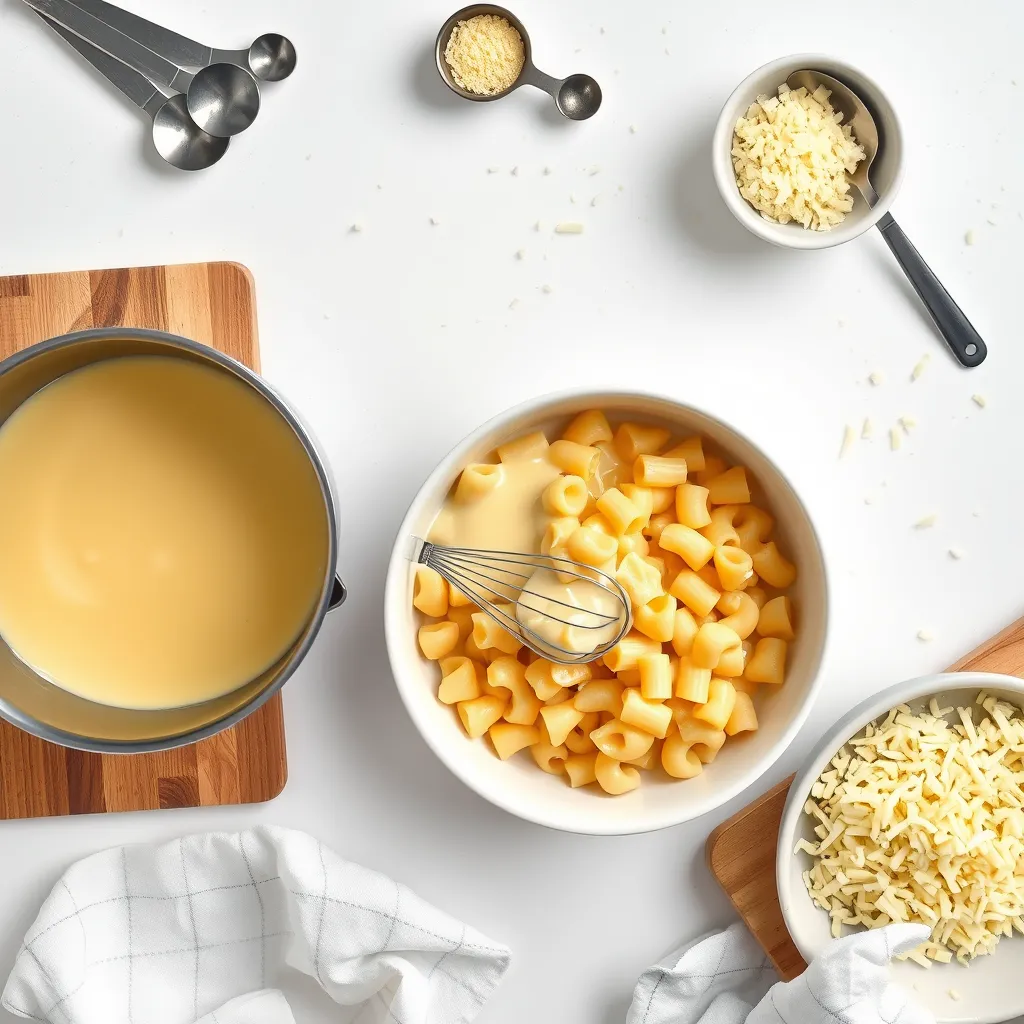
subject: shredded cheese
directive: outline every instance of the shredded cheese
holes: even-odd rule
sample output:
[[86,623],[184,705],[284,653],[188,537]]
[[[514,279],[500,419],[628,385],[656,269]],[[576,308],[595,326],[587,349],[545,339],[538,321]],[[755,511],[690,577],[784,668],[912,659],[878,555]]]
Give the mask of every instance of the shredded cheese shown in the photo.
[[843,459],[848,453],[853,444],[856,437],[856,432],[852,426],[846,424],[844,431],[838,458]]
[[840,224],[854,205],[847,174],[853,172],[866,153],[853,137],[850,126],[841,124],[842,115],[834,111],[829,101],[829,91],[821,85],[812,93],[803,88],[792,90],[785,83],[778,88],[778,97],[760,96],[735,126],[732,155],[737,184],[741,195],[766,218],[783,224],[796,221],[806,228],[823,231]]
[[554,231],[558,234],[581,234],[584,230],[584,225],[579,222],[560,222],[555,225]]
[[983,395],[979,394],[973,394],[972,397],[972,401],[980,408],[985,408],[987,405],[987,399]]
[[915,529],[926,529],[935,525],[937,521],[937,514],[931,513],[921,518],[913,524]]
[[949,962],[954,956],[962,963],[993,951],[1001,937],[1024,931],[1024,725],[1021,709],[980,692],[976,702],[985,715],[975,723],[975,708],[940,708],[934,699],[918,714],[902,704],[841,749],[813,786],[804,810],[815,819],[816,844],[800,838],[795,849],[810,854],[813,865],[802,875],[813,901],[830,915],[833,935],[840,936],[845,927],[881,927],[893,922],[925,923],[932,927],[930,939],[907,957],[928,967],[930,961]]
[[915,366],[911,375],[911,380],[914,381],[918,380],[923,373],[930,359],[930,355],[924,354]]

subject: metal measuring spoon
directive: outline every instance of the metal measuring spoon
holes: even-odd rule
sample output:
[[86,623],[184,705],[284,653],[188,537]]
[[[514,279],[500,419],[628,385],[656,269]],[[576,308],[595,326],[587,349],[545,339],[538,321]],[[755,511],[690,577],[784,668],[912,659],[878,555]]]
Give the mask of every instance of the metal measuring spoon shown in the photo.
[[[523,85],[531,85],[547,93],[553,98],[560,113],[571,120],[584,120],[594,115],[602,103],[602,94],[599,84],[590,75],[576,74],[560,80],[541,71],[533,64],[531,40],[521,21],[507,9],[491,4],[476,4],[460,10],[445,22],[438,35],[435,48],[435,58],[440,75],[451,90],[465,99],[476,101],[490,101],[503,98]],[[507,89],[499,93],[486,95],[469,92],[457,83],[445,58],[445,51],[452,34],[459,22],[484,14],[494,15],[506,19],[518,32],[524,44],[524,65],[517,80]]]
[[152,118],[152,132],[154,144],[161,157],[171,165],[184,170],[200,170],[217,163],[228,147],[230,140],[213,136],[199,128],[189,115],[183,94],[177,94],[168,98],[145,77],[40,13],[36,12],[42,21],[57,33],[125,95]]
[[171,62],[185,68],[200,68],[219,63],[233,64],[248,70],[260,80],[275,82],[285,79],[295,70],[297,59],[295,48],[289,39],[277,33],[266,33],[258,37],[248,49],[226,50],[212,48],[102,0],[73,0],[78,7]]
[[50,18],[148,78],[153,84],[169,91],[186,93],[188,112],[199,127],[217,137],[230,137],[251,126],[260,108],[259,84],[250,72],[234,64],[215,63],[190,74],[133,39],[119,32],[67,0],[25,0],[28,6]]
[[[988,346],[895,221],[888,211],[878,222],[877,226],[893,254],[917,293],[946,343],[958,361],[966,367],[976,367],[986,359]],[[879,148],[879,134],[874,118],[865,104],[848,86],[834,77],[815,70],[806,69],[795,72],[788,77],[787,84],[792,89],[803,87],[812,93],[820,84],[830,91],[830,101],[834,109],[842,113],[844,122],[851,126],[855,139],[865,150],[865,159],[858,164],[850,179],[869,206],[875,206],[879,197],[870,182],[870,170]]]

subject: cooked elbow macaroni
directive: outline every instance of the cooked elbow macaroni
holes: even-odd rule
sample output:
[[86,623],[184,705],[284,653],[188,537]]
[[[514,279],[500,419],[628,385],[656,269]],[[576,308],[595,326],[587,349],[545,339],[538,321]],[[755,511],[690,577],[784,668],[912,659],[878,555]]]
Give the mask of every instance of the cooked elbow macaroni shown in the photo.
[[[453,708],[470,739],[486,737],[502,761],[527,753],[537,767],[575,788],[595,787],[612,796],[638,788],[645,773],[684,781],[702,773],[729,738],[758,730],[757,690],[784,684],[788,649],[797,634],[797,615],[789,591],[798,571],[778,547],[773,516],[758,503],[759,493],[747,470],[706,449],[701,436],[675,438],[665,426],[627,421],[611,423],[600,409],[578,414],[555,440],[538,431],[500,445],[491,460],[466,466],[428,538],[440,543],[467,544],[459,529],[459,515],[479,515],[507,489],[516,490],[518,533],[469,545],[513,549],[529,536],[531,550],[584,563],[615,577],[631,599],[634,628],[598,661],[584,665],[560,665],[538,656],[431,568],[416,566],[412,602],[422,617],[417,639],[424,657],[439,664],[438,699]],[[516,624],[517,605],[502,606],[502,622]]]

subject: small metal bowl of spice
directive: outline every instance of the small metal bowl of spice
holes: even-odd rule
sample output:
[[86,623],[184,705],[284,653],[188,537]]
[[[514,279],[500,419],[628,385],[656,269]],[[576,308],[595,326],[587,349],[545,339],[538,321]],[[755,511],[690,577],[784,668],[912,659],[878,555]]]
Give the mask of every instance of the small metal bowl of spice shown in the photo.
[[523,85],[531,85],[549,94],[562,114],[571,120],[584,120],[594,115],[601,105],[602,93],[597,81],[585,74],[575,74],[560,80],[542,72],[533,64],[530,38],[521,21],[505,8],[490,4],[475,4],[458,11],[445,22],[438,35],[436,45],[436,62],[441,77],[453,92],[465,99],[479,102],[500,99]]

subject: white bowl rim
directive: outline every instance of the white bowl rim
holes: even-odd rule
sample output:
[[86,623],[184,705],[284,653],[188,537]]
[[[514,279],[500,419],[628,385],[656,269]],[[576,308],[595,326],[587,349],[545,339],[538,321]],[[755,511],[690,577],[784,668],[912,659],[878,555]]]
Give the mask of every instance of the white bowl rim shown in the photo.
[[[779,839],[776,851],[776,881],[780,906],[788,933],[805,961],[809,962],[820,951],[803,940],[798,928],[794,930],[794,916],[790,910],[794,894],[790,884],[793,839],[811,786],[840,747],[874,721],[897,705],[951,689],[984,689],[988,687],[1014,690],[1024,696],[1024,678],[1003,674],[965,671],[940,673],[918,677],[895,684],[865,699],[839,720],[816,745],[813,752],[796,775],[790,788],[779,826]],[[1006,1017],[972,1017],[974,1024],[997,1024]],[[809,901],[810,897],[801,885],[795,894]],[[1010,1019],[1024,1013],[1024,993],[1020,1005]]]
[[[827,53],[794,53],[768,62],[754,70],[736,86],[723,105],[717,121],[712,144],[712,170],[719,191],[726,205],[740,223],[759,238],[777,246],[801,250],[819,250],[842,244],[860,236],[873,227],[887,213],[901,186],[905,172],[904,133],[898,113],[877,81],[858,67]],[[900,143],[900,154],[893,182],[866,216],[854,227],[844,231],[842,225],[829,231],[813,231],[798,225],[781,225],[766,221],[740,194],[737,188],[730,156],[734,125],[726,119],[726,114],[739,96],[748,92],[754,81],[772,70],[790,66],[796,64],[810,68],[823,65],[859,76],[880,96],[884,97],[891,111],[895,135]],[[766,224],[785,229],[792,228],[792,239],[776,236]]]
[[821,668],[827,646],[831,595],[828,570],[820,535],[806,506],[787,474],[745,433],[719,417],[695,405],[658,392],[634,388],[606,388],[580,387],[545,393],[502,410],[458,442],[437,465],[417,491],[401,523],[388,565],[384,596],[385,640],[394,683],[409,715],[424,741],[450,772],[482,798],[514,816],[557,831],[600,836],[644,834],[692,821],[723,805],[756,782],[759,776],[737,781],[716,791],[714,801],[680,817],[662,813],[647,827],[619,827],[598,821],[585,831],[569,829],[546,814],[514,806],[499,793],[484,792],[471,776],[461,770],[449,746],[437,742],[407,683],[396,669],[395,651],[399,642],[399,587],[410,549],[411,526],[427,493],[451,473],[456,456],[505,423],[531,411],[542,413],[545,408],[567,401],[586,399],[597,407],[605,400],[637,399],[668,403],[684,412],[691,412],[715,421],[750,446],[772,466],[802,512],[821,568],[823,629],[821,644],[811,665],[812,676],[804,702],[765,757],[760,771],[767,772],[791,743],[806,720],[823,684]]

